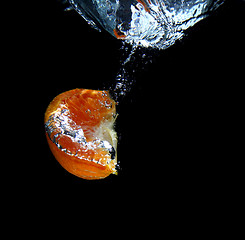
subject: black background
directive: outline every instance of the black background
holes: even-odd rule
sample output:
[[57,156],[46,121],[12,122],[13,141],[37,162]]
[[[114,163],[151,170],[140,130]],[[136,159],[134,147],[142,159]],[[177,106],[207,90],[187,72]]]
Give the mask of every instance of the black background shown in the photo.
[[[24,22],[17,23],[16,29],[12,46],[13,51],[5,60],[15,68],[7,69],[9,79],[16,79],[15,88],[21,107],[15,107],[19,114],[18,118],[20,129],[17,134],[25,140],[19,142],[17,167],[14,167],[21,176],[17,175],[19,180],[25,178],[20,191],[26,189],[31,195],[28,201],[35,202],[38,198],[43,203],[59,209],[59,214],[80,211],[84,207],[99,209],[106,215],[134,214],[139,216],[142,212],[142,203],[146,206],[144,214],[156,212],[163,207],[172,205],[176,208],[191,201],[192,205],[204,199],[208,201],[229,185],[229,177],[233,171],[226,169],[235,158],[239,143],[235,134],[239,131],[242,93],[241,88],[244,77],[244,41],[242,35],[244,31],[244,1],[228,1],[209,17],[188,30],[185,37],[167,50],[157,51],[139,50],[136,54],[136,72],[133,76],[136,82],[131,91],[119,102],[116,128],[119,136],[118,153],[121,169],[118,176],[113,175],[103,180],[89,181],[78,178],[65,171],[54,158],[46,142],[43,123],[43,119],[46,108],[51,100],[60,93],[76,88],[106,89],[111,86],[119,69],[122,58],[121,41],[114,38],[104,31],[100,32],[93,29],[74,11],[65,12],[63,5],[54,0],[28,5],[27,14],[23,14]],[[151,64],[141,64],[140,54],[145,53],[152,56]],[[129,203],[131,207],[128,211],[122,207]]]

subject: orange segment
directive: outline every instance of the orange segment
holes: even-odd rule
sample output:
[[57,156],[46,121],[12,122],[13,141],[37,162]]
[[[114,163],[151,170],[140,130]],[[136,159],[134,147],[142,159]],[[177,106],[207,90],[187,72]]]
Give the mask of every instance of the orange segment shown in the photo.
[[51,102],[46,111],[44,120],[47,139],[51,150],[58,162],[69,172],[79,177],[86,179],[97,179],[104,178],[112,173],[116,174],[117,155],[116,157],[117,135],[113,128],[115,115],[116,114],[115,103],[110,97],[108,91],[101,91],[82,89],[76,89],[62,93]]

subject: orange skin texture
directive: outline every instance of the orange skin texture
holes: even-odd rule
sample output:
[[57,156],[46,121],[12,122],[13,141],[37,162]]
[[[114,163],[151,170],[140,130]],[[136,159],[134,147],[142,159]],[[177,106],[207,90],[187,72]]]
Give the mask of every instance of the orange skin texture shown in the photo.
[[[62,110],[67,110],[65,114],[72,123],[72,126],[75,130],[82,129],[87,143],[92,142],[96,137],[96,130],[100,125],[106,121],[114,121],[114,117],[116,113],[115,102],[110,97],[108,91],[102,91],[82,89],[75,89],[63,93],[54,98],[54,99],[49,105],[45,113],[44,122],[46,123],[51,119],[54,114],[62,115]],[[115,166],[116,164],[111,158],[106,149],[99,147],[95,144],[93,148],[88,148],[86,144],[82,144],[73,140],[68,136],[64,134],[59,134],[59,143],[63,149],[66,149],[70,152],[62,151],[51,139],[46,131],[46,135],[49,146],[53,154],[62,167],[72,174],[85,179],[91,180],[104,178],[110,175],[111,173],[116,174]],[[55,128],[53,128],[52,138],[56,132]]]

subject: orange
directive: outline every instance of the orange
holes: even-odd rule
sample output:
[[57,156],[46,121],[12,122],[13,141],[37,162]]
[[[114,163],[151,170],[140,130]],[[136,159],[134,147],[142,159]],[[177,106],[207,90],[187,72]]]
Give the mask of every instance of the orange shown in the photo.
[[62,93],[54,98],[47,108],[44,121],[46,134],[48,143],[53,154],[59,163],[69,172],[79,177],[86,179],[101,179],[113,174],[117,174],[116,168],[117,162],[117,135],[114,129],[114,124],[116,116],[116,105],[109,95],[108,91],[104,91],[84,89],[75,89]]

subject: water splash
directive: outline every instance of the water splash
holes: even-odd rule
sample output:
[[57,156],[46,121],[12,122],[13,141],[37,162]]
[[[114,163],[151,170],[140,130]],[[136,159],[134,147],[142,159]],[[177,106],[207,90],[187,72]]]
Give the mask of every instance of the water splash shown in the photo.
[[[191,27],[201,20],[208,16],[214,10],[222,4],[225,0],[67,0],[72,8],[76,10],[90,25],[98,30],[104,29],[116,38],[123,40],[122,50],[124,51],[121,62],[121,66],[113,84],[109,89],[116,102],[119,102],[131,89],[135,81],[135,71],[139,67],[134,59],[139,47],[151,49],[165,49],[173,45],[176,41],[184,36],[184,31]],[[145,52],[139,56],[140,59],[146,57]],[[146,65],[149,61],[142,61]]]
[[121,39],[132,45],[162,49],[165,49],[174,44],[179,39],[183,37],[184,31],[206,17],[211,12],[223,3],[225,0],[68,0],[73,8],[92,26],[97,29],[103,28],[116,38]]

